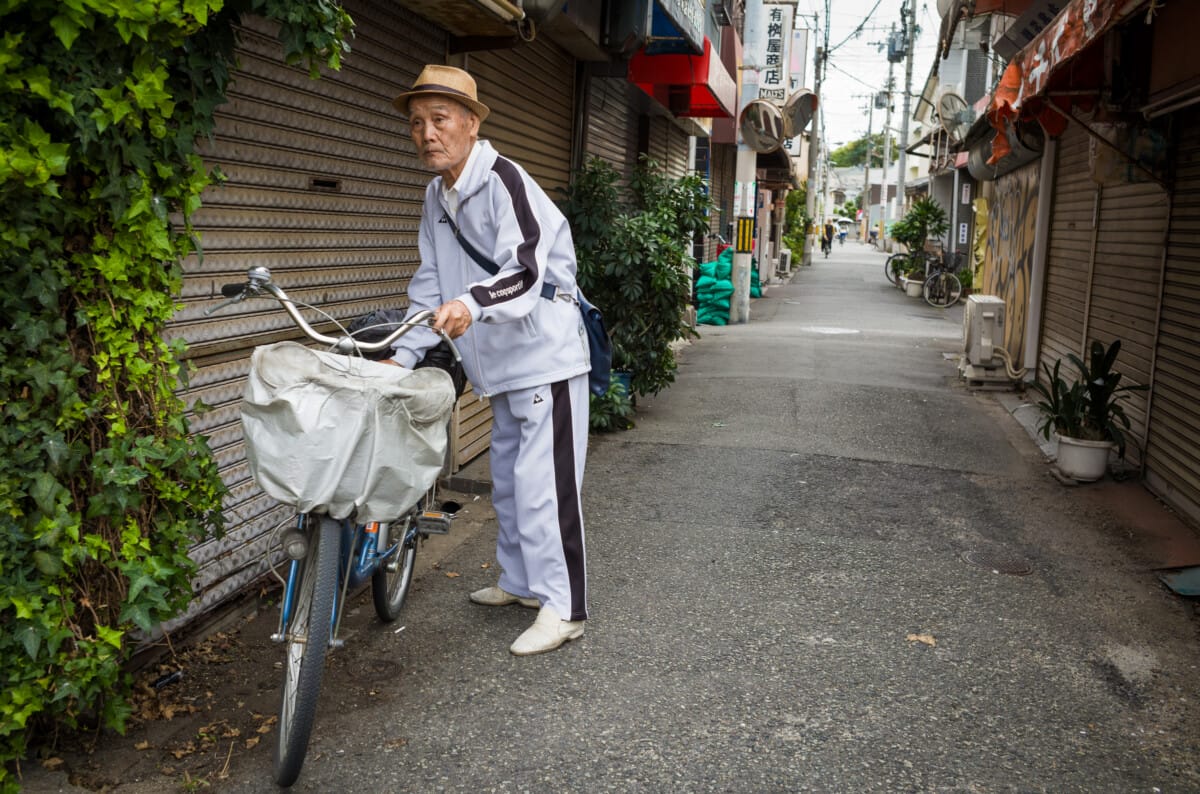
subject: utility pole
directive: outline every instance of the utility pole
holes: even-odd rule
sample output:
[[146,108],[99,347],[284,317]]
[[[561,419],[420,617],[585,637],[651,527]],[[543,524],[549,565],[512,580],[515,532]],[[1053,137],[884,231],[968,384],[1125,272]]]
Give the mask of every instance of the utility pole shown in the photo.
[[[880,244],[886,246],[885,238],[887,225],[890,213],[888,197],[888,172],[891,161],[891,146],[892,116],[894,81],[894,63],[889,57],[888,78],[886,88],[886,109],[883,129],[884,141],[884,147],[881,182],[880,214],[878,240]],[[895,34],[895,27],[893,23],[891,33]]]
[[911,94],[914,59],[915,19],[915,2],[905,1],[902,5],[902,22],[904,26],[904,36],[906,55],[905,82],[904,86],[903,107],[898,158],[897,203],[901,211],[905,205],[905,186],[906,152],[909,131]]
[[[864,171],[864,183],[863,192],[859,202],[859,210],[863,211],[864,205],[866,209],[866,226],[870,226],[870,171],[873,152],[873,113],[875,101],[875,97],[871,95],[868,99],[868,123],[865,166]],[[863,228],[860,224],[858,233],[862,235],[861,243],[869,236],[863,232]]]
[[[821,150],[820,133],[821,128],[820,123],[821,107],[824,102],[821,92],[823,73],[828,50],[829,28],[827,23],[824,32],[823,44],[815,46],[814,73],[814,92],[819,99],[810,124],[808,174],[806,189],[806,216],[816,221],[817,161]],[[812,261],[814,237],[810,228],[805,235],[805,246],[802,264],[811,265]],[[814,14],[814,37],[820,37],[819,17]],[[825,15],[827,22],[830,16],[830,0],[825,1]]]

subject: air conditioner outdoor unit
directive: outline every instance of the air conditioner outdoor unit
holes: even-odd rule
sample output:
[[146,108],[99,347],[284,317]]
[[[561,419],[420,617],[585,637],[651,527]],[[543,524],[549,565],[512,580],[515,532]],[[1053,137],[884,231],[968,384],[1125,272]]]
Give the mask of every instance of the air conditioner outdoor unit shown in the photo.
[[1004,361],[996,352],[996,348],[1004,346],[1004,329],[1005,301],[997,296],[972,294],[968,297],[964,313],[963,338],[964,369],[968,367],[979,370],[985,370],[1004,367]]
[[785,274],[791,271],[791,260],[792,254],[791,250],[787,248],[783,248],[780,252],[778,262],[777,273]]

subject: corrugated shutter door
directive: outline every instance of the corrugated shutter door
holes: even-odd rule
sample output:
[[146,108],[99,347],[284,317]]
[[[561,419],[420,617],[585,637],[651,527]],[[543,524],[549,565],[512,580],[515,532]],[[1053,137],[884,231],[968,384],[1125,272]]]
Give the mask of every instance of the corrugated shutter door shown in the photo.
[[1175,160],[1176,175],[1159,331],[1146,464],[1148,484],[1195,520],[1200,521],[1200,383],[1200,111],[1193,110],[1180,117],[1181,137]]
[[[1088,316],[1088,345],[1095,339],[1107,344],[1121,339],[1121,351],[1115,365],[1127,383],[1149,384],[1155,335],[1167,206],[1167,193],[1153,182],[1130,184],[1104,184],[1101,195],[1100,218]],[[1131,421],[1131,434],[1145,445],[1146,391],[1131,393],[1124,409]],[[1126,454],[1133,463],[1141,460],[1140,446],[1131,443]]]
[[444,32],[393,5],[347,0],[345,5],[357,23],[353,49],[340,72],[312,82],[304,69],[285,66],[273,30],[261,21],[250,20],[239,39],[240,70],[218,115],[215,140],[203,149],[207,164],[219,166],[228,180],[206,192],[203,206],[194,219],[204,245],[204,257],[185,262],[184,304],[170,332],[188,340],[195,370],[184,398],[190,402],[200,398],[213,409],[192,419],[193,430],[208,437],[230,492],[226,502],[227,535],[193,550],[200,569],[189,617],[205,611],[266,573],[270,531],[289,516],[253,484],[246,463],[239,417],[240,397],[253,346],[301,336],[276,303],[250,300],[209,319],[203,316],[222,283],[242,281],[250,265],[266,265],[292,298],[317,305],[344,322],[378,306],[405,306],[405,288],[418,260],[416,237],[423,191],[431,176],[417,164],[404,122],[391,106],[391,99],[411,84],[423,63],[441,61],[445,44]]
[[480,136],[493,142],[499,152],[522,166],[552,198],[559,198],[556,188],[565,188],[570,180],[572,134],[574,113],[575,62],[572,56],[550,42],[538,37],[534,42],[509,50],[486,51],[472,54],[469,59],[469,69],[477,81],[480,99],[492,112],[481,127]]
[[627,183],[637,156],[637,118],[627,94],[632,87],[625,79],[592,77],[588,83],[584,151],[587,157],[598,157],[613,165]]
[[1087,134],[1073,123],[1065,133],[1057,149],[1058,155],[1055,171],[1055,192],[1052,210],[1040,352],[1039,360],[1052,368],[1057,359],[1065,360],[1068,353],[1080,354],[1083,335],[1084,312],[1093,234],[1093,217],[1097,187],[1089,176]]
[[660,116],[654,116],[649,120],[648,155],[659,163],[670,178],[679,179],[687,174],[688,154],[689,150],[688,135],[668,119]]

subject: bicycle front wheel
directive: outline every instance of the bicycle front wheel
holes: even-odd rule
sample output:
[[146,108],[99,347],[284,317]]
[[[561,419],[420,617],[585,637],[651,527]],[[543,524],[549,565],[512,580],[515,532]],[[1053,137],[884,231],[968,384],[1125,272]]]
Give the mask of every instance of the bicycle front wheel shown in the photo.
[[908,269],[908,255],[900,253],[894,254],[885,261],[885,275],[890,283],[894,286],[899,286],[899,280],[901,273]]
[[276,746],[274,779],[279,786],[288,787],[298,778],[305,758],[316,711],[326,653],[328,649],[336,594],[342,530],[339,522],[327,516],[314,516],[310,518],[319,522],[318,527],[309,532],[309,550],[300,563],[290,622],[284,628],[286,649],[278,741]]
[[415,533],[409,535],[408,531],[414,519],[411,518],[407,521],[392,528],[400,531],[403,535],[400,546],[372,577],[372,593],[374,605],[378,616],[384,622],[391,622],[397,619],[411,585],[417,548],[417,537]]
[[955,275],[947,272],[941,272],[927,279],[923,287],[923,295],[926,302],[935,307],[946,308],[957,302],[961,296],[962,290],[961,284]]

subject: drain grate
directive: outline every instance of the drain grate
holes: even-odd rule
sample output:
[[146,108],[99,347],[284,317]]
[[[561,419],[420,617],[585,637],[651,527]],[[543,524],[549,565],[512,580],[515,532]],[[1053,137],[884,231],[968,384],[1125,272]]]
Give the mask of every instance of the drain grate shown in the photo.
[[1017,576],[1024,576],[1033,573],[1033,566],[1029,561],[1004,551],[988,550],[969,550],[961,553],[961,558],[968,563],[991,570],[996,573]]

